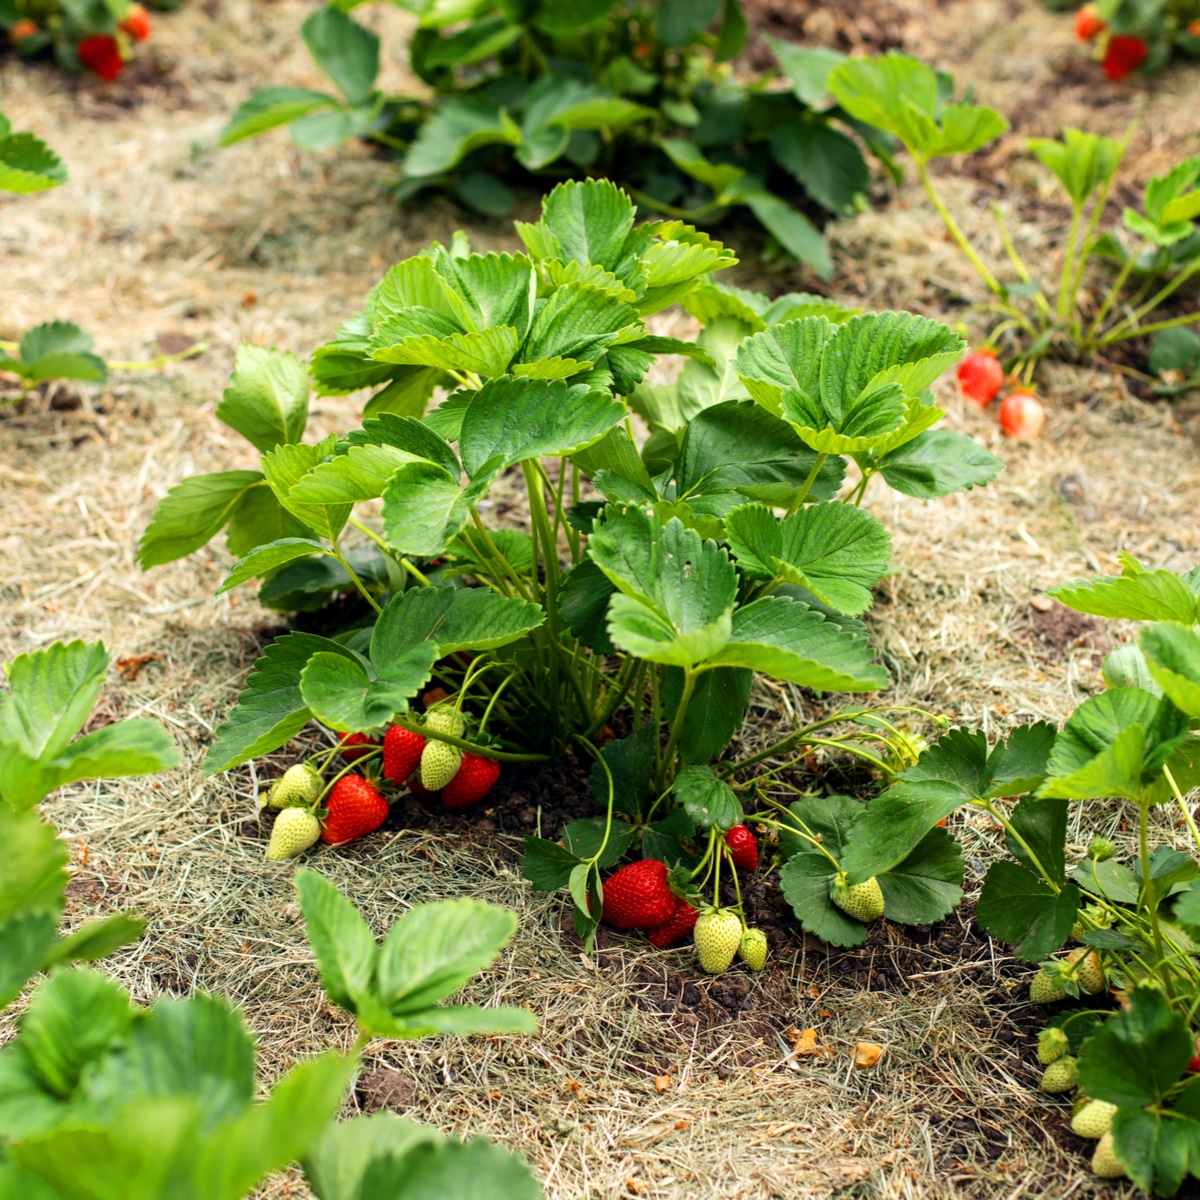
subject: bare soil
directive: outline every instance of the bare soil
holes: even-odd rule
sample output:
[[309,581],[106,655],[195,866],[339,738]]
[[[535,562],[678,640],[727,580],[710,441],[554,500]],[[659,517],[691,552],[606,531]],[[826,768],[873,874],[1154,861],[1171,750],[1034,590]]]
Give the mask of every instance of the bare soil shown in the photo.
[[[135,359],[207,342],[204,356],[154,374],[117,373],[105,389],[52,388],[0,414],[0,652],[5,658],[61,638],[104,638],[115,662],[96,720],[148,714],[167,724],[185,751],[185,765],[160,779],[79,786],[46,805],[73,852],[70,921],[134,906],[151,921],[147,937],[108,964],[142,1001],[203,987],[233,997],[258,1035],[265,1075],[354,1034],[322,996],[286,869],[261,860],[267,831],[254,806],[259,783],[323,736],[313,729],[281,754],[212,780],[199,773],[205,747],[278,619],[244,591],[214,596],[230,560],[220,544],[145,575],[133,564],[137,538],[160,496],[188,473],[254,466],[252,453],[213,416],[241,338],[306,353],[325,340],[390,264],[460,227],[482,248],[515,248],[509,226],[475,219],[435,195],[398,211],[385,192],[390,168],[360,146],[312,156],[277,135],[217,151],[214,137],[238,102],[267,83],[323,87],[296,34],[309,3],[210,0],[158,18],[150,53],[114,87],[0,58],[0,103],[17,128],[31,128],[58,148],[72,173],[67,187],[32,198],[0,199],[1,338],[57,316],[80,322],[110,359]],[[678,1200],[786,1197],[1055,1197],[1123,1194],[1091,1177],[1065,1101],[1037,1094],[1033,1040],[1045,1017],[1024,1002],[1029,972],[977,929],[970,906],[930,930],[880,924],[858,951],[835,952],[797,934],[769,885],[753,885],[747,899],[773,950],[767,972],[707,979],[684,950],[657,953],[643,940],[608,933],[585,955],[559,899],[532,892],[519,875],[520,836],[591,811],[582,768],[570,763],[507,774],[481,811],[450,817],[403,799],[378,835],[310,860],[351,895],[380,932],[414,902],[462,894],[513,906],[522,926],[503,962],[469,990],[476,1001],[528,1004],[542,1022],[540,1037],[372,1044],[350,1108],[389,1107],[458,1134],[488,1133],[531,1159],[551,1200],[642,1195]],[[993,420],[942,388],[949,426],[976,435],[1008,464],[989,488],[927,504],[879,490],[869,504],[895,535],[895,571],[880,588],[870,620],[896,698],[999,733],[1020,720],[1061,719],[1100,684],[1101,655],[1130,631],[1049,606],[1043,590],[1065,579],[1114,569],[1118,549],[1177,571],[1200,561],[1196,398],[1150,403],[1129,392],[1119,361],[1088,368],[1048,363],[1039,382],[1051,413],[1045,438],[1031,446],[1003,442]],[[1113,87],[1072,38],[1070,17],[1009,0],[865,0],[829,7],[798,0],[754,0],[756,30],[859,50],[898,47],[953,71],[1014,123],[996,148],[939,170],[950,204],[995,262],[1003,253],[988,208],[999,201],[1025,258],[1052,273],[1069,214],[1022,142],[1069,124],[1115,134],[1137,119],[1121,186],[1129,188],[1199,147],[1195,69]],[[720,232],[744,252],[737,280],[774,291],[807,287],[874,308],[905,307],[981,331],[973,310],[984,293],[911,178],[896,189],[879,181],[877,209],[829,228],[838,274],[825,286],[791,264],[758,265],[755,233],[733,225]],[[745,739],[763,738],[810,703],[794,690],[759,682]],[[408,87],[402,56],[409,19],[388,5],[360,10],[384,34],[388,84]],[[998,848],[991,823],[963,814],[951,822],[967,853],[970,895]],[[312,435],[348,428],[361,414],[361,397],[313,402]],[[1092,805],[1070,830],[1077,854],[1095,831],[1125,837],[1119,808]],[[309,1196],[297,1174],[285,1172],[262,1189],[270,1198]],[[853,1067],[858,1042],[885,1047],[876,1067]],[[828,763],[824,787],[853,783]],[[1159,836],[1181,837],[1162,813]]]

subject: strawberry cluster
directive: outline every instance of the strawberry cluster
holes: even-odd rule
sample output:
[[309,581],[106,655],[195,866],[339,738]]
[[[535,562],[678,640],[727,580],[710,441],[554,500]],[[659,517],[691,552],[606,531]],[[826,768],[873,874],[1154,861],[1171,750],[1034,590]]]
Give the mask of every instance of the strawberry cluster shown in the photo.
[[[1003,390],[1007,378],[996,354],[989,349],[981,349],[963,357],[957,368],[957,378],[963,399],[984,408]],[[1016,440],[1025,441],[1035,440],[1041,435],[1045,422],[1045,412],[1041,403],[1028,387],[1019,386],[1003,397],[998,409],[998,420],[1005,435]]]
[[1098,43],[1098,51],[1102,69],[1109,79],[1118,82],[1124,79],[1142,66],[1148,57],[1150,47],[1145,39],[1130,32],[1110,32],[1107,22],[1100,16],[1095,5],[1090,3],[1082,6],[1075,14],[1075,35],[1082,41]]
[[23,17],[13,22],[8,31],[9,39],[20,55],[29,57],[52,45],[61,62],[70,67],[78,66],[108,83],[119,79],[126,63],[133,57],[133,45],[148,40],[151,32],[151,17],[142,4],[130,3],[115,24],[90,33],[86,24],[80,29],[74,13],[60,11],[53,5],[38,8],[39,20]]

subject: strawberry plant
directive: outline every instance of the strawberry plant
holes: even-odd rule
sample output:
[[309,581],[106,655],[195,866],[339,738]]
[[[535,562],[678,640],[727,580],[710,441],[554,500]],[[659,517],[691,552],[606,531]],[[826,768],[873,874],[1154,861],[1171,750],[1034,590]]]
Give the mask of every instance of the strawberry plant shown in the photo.
[[0,0],[0,25],[19,55],[29,58],[51,52],[62,67],[73,72],[87,71],[105,82],[115,81],[133,56],[135,45],[150,38],[151,20],[144,6],[127,0]]
[[1200,0],[1098,0],[1078,8],[1075,15],[1076,36],[1082,41],[1094,43],[1094,55],[1108,77],[1116,83],[1137,71],[1153,76],[1162,70],[1173,56],[1200,59]]
[[[1089,615],[1147,622],[1137,640],[1114,649],[1103,666],[1107,690],[1086,699],[1057,732],[1049,723],[1020,727],[991,749],[982,733],[956,728],[932,746],[867,808],[865,819],[886,823],[901,847],[961,805],[977,806],[1002,828],[1009,857],[990,865],[978,903],[977,919],[989,934],[1012,945],[1016,959],[1041,965],[1029,988],[1032,1002],[1070,1006],[1057,1014],[1038,1044],[1045,1092],[1081,1092],[1076,1132],[1099,1140],[1093,1168],[1105,1178],[1127,1174],[1147,1191],[1173,1196],[1187,1174],[1200,1175],[1200,1092],[1194,1064],[1200,1007],[1200,890],[1199,835],[1187,797],[1200,777],[1200,568],[1182,576],[1148,568],[1122,553],[1122,575],[1076,581],[1049,591],[1062,604]],[[1123,862],[1108,835],[1122,819],[1107,806],[1083,857],[1071,852],[1092,801],[1116,799],[1126,805],[1137,830],[1137,853]],[[1161,805],[1176,805],[1192,842],[1192,854],[1151,841],[1151,811]],[[849,872],[852,880],[877,867],[873,860]],[[1080,944],[1066,955],[1056,954],[1072,939]]]
[[[826,85],[846,112],[895,136],[910,154],[926,192],[951,235],[988,288],[991,297],[979,310],[999,316],[987,343],[1007,346],[1010,370],[1023,370],[1028,383],[1040,359],[1052,354],[1083,361],[1122,342],[1197,322],[1195,311],[1155,319],[1153,314],[1200,272],[1200,155],[1184,159],[1145,185],[1140,209],[1126,206],[1122,214],[1123,234],[1101,228],[1126,142],[1066,128],[1061,139],[1030,139],[1026,147],[1060,182],[1071,204],[1071,221],[1056,287],[1030,270],[1019,255],[997,205],[994,210],[1013,276],[1007,283],[982,259],[941,198],[928,169],[935,159],[975,152],[1005,132],[1009,125],[994,109],[953,99],[953,79],[894,52],[877,59],[845,61],[831,71]],[[1115,271],[1101,299],[1090,299],[1089,268],[1102,259]]]
[[[604,816],[570,825],[563,844],[528,838],[524,871],[537,888],[570,887],[580,930],[590,937],[606,906],[600,873],[634,848],[657,865],[656,903],[634,923],[648,929],[672,919],[680,903],[720,910],[722,873],[732,883],[750,848],[735,827],[762,825],[789,859],[782,876],[803,923],[831,940],[860,941],[866,927],[833,903],[851,850],[860,856],[853,801],[778,803],[772,781],[818,747],[846,748],[889,777],[911,757],[912,744],[881,707],[845,706],[739,761],[721,757],[743,723],[754,671],[822,693],[867,693],[888,686],[860,620],[891,557],[888,531],[860,505],[872,478],[920,498],[987,484],[1001,464],[967,437],[934,428],[942,416],[928,388],[965,349],[946,326],[905,313],[860,314],[800,293],[773,300],[711,281],[734,258],[726,247],[676,220],[635,225],[633,202],[608,181],[563,184],[546,198],[540,222],[518,226],[527,255],[473,255],[461,237],[394,266],[310,367],[319,391],[374,389],[362,427],[305,444],[308,384],[302,363],[280,352],[244,347],[218,415],[262,450],[261,470],[191,477],[166,494],[140,544],[146,567],[188,554],[226,527],[236,560],[220,590],[261,578],[269,604],[355,589],[365,612],[335,638],[294,631],[269,646],[207,753],[206,771],[220,772],[280,748],[315,718],[336,735],[367,734],[349,747],[355,760],[329,776],[341,740],[309,761],[327,783],[289,819],[311,844],[333,789],[350,772],[365,773],[376,790],[402,784],[455,808],[481,795],[479,759],[522,764],[575,750],[593,756],[592,789]],[[940,829],[873,870],[897,920],[931,921],[955,903],[961,869]],[[643,318],[679,302],[704,325],[696,343],[649,335]],[[489,524],[489,495],[498,483],[524,486],[525,529]],[[674,383],[647,384],[645,374],[664,352],[686,360]],[[434,683],[445,696],[422,715],[414,700]],[[352,555],[368,548],[375,567],[369,576]],[[614,722],[630,732],[598,750]],[[451,393],[426,412],[437,385]],[[633,414],[649,434],[638,444]]]
[[866,205],[870,179],[863,147],[877,153],[890,168],[890,138],[848,116],[828,95],[825,78],[843,56],[828,49],[799,47],[767,38],[778,65],[767,79],[745,87],[735,81],[727,66],[745,43],[746,25],[739,0],[656,0],[650,3],[596,0],[574,5],[552,0],[517,6],[481,0],[448,6],[396,0],[420,20],[409,46],[411,70],[436,93],[432,101],[386,94],[376,86],[381,52],[378,38],[348,14],[354,3],[335,3],[316,10],[301,28],[308,50],[336,88],[336,93],[277,86],[257,92],[236,111],[221,137],[226,145],[287,124],[296,143],[316,150],[361,137],[400,157],[403,173],[394,193],[401,202],[428,188],[447,188],[467,207],[490,216],[507,216],[514,206],[511,185],[566,177],[610,177],[621,183],[642,209],[695,223],[716,221],[732,208],[748,208],[779,246],[826,276],[831,269],[827,248],[810,217],[783,197],[800,191],[808,213],[849,214]]
[[10,120],[0,111],[0,191],[22,194],[45,190],[58,186],[67,180],[67,171],[58,156],[38,138],[27,132],[14,133]]

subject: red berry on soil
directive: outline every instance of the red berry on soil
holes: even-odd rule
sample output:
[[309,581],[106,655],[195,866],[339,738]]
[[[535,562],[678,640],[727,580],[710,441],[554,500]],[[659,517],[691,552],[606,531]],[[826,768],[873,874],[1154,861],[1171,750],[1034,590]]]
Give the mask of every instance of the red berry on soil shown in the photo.
[[359,732],[344,734],[340,741],[339,746],[343,758],[348,762],[353,762],[362,758],[373,750],[379,747],[380,743],[374,740],[367,734]]
[[757,869],[759,858],[757,843],[750,829],[744,824],[739,824],[727,831],[724,838],[726,845],[730,848],[733,865],[740,870],[753,872]]
[[667,866],[661,860],[645,859],[621,868],[603,884],[603,919],[618,929],[652,928],[663,924],[673,916],[677,905],[677,897],[669,890]]
[[404,783],[418,768],[426,740],[416,733],[393,725],[386,733],[383,745],[383,774],[386,779],[397,785]]
[[1148,54],[1148,44],[1140,38],[1131,35],[1117,34],[1110,38],[1102,63],[1102,67],[1106,75],[1113,81],[1121,81],[1143,64]]
[[132,4],[129,9],[127,15],[119,24],[119,28],[126,33],[136,42],[144,41],[149,38],[151,30],[151,22],[149,14],[141,4]]
[[327,803],[327,815],[324,821],[321,836],[325,843],[335,845],[347,843],[374,831],[386,820],[389,810],[387,802],[367,779],[357,775],[346,775],[331,788]]
[[1023,441],[1036,440],[1042,432],[1045,422],[1045,412],[1043,406],[1032,393],[1019,391],[1009,394],[1002,402],[999,409],[999,421],[1004,433],[1009,437]]
[[989,351],[976,351],[964,358],[959,364],[957,370],[957,377],[963,396],[982,407],[988,404],[1000,390],[1004,379],[1004,372],[995,354]]
[[13,45],[17,45],[21,42],[38,34],[39,28],[35,21],[28,19],[24,19],[14,22],[9,31],[9,38]]
[[1080,40],[1089,41],[1095,38],[1107,28],[1106,23],[1098,14],[1093,4],[1085,4],[1075,13],[1075,29],[1076,35]]
[[464,750],[459,768],[452,780],[443,787],[441,794],[442,805],[447,809],[454,810],[466,808],[482,799],[491,789],[500,775],[500,763],[493,759]]
[[670,919],[663,924],[648,930],[648,939],[656,948],[665,949],[692,933],[698,917],[698,910],[686,901],[679,899],[674,913]]
[[81,64],[104,81],[113,81],[121,75],[124,64],[116,38],[110,35],[96,35],[82,40],[77,47],[77,54]]

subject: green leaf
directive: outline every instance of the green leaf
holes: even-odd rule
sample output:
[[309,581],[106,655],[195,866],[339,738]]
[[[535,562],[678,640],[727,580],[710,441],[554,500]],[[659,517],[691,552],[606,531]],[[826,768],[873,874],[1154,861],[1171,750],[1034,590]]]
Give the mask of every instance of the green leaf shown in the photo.
[[50,914],[52,935],[64,906],[64,892],[68,879],[65,868],[70,859],[65,844],[59,839],[54,828],[35,812],[18,812],[5,805],[0,805],[0,924],[28,914]]
[[947,430],[929,430],[885,454],[880,461],[880,472],[889,486],[902,493],[924,499],[928,499],[984,485],[994,480],[1004,468],[1004,464],[972,438]]
[[799,685],[825,691],[874,691],[889,685],[887,673],[873,662],[866,634],[842,628],[799,601],[780,596],[762,598],[734,611],[729,643],[708,661],[712,664],[750,668]]
[[846,59],[846,55],[839,51],[819,46],[801,46],[786,42],[766,34],[764,38],[791,85],[794,94],[803,105],[810,108],[828,107],[831,100],[827,85],[828,76],[832,70]]
[[477,477],[464,492],[457,480],[438,464],[426,462],[413,462],[401,466],[394,473],[384,493],[382,513],[384,538],[390,546],[401,554],[429,558],[438,556],[465,525],[471,508],[486,495],[497,472],[493,471]]
[[308,940],[316,956],[324,989],[334,1003],[351,1013],[357,1013],[360,1000],[373,996],[373,985],[379,948],[369,928],[353,904],[330,882],[314,870],[302,868],[295,873],[294,882],[305,921]]
[[286,538],[308,537],[312,531],[281,506],[265,480],[261,481],[245,490],[230,514],[227,525],[226,546],[232,555],[240,559],[257,547]]
[[872,604],[871,590],[886,571],[891,557],[891,540],[886,528],[867,512],[850,505],[819,502],[780,520],[767,506],[749,504],[735,509],[725,520],[729,545],[743,572],[773,581],[779,579],[805,587],[826,604],[849,615],[858,616]]
[[423,456],[386,444],[349,445],[346,451],[318,464],[295,484],[289,494],[290,504],[302,506],[327,506],[356,503],[382,496],[392,475],[400,465],[423,460]]
[[[47,953],[54,942],[58,918],[56,913],[48,911],[26,913],[0,922],[0,1007],[5,1007],[15,1000],[30,979],[43,967]],[[0,1052],[0,1123],[4,1123],[5,1093],[3,1075],[3,1052]]]
[[1177,1107],[1168,1114],[1123,1106],[1113,1117],[1112,1128],[1115,1152],[1126,1167],[1130,1178],[1148,1193],[1166,1196],[1174,1195],[1188,1174],[1190,1162],[1200,1162],[1200,1124],[1191,1115],[1185,1116]]
[[777,162],[797,180],[811,197],[827,209],[840,215],[852,214],[865,202],[870,183],[869,170],[861,150],[855,142],[825,123],[795,121],[777,126],[771,140],[772,152]]
[[440,37],[424,57],[425,66],[429,69],[473,64],[498,54],[524,35],[520,24],[510,23],[503,15],[484,17],[452,35]]
[[965,866],[961,850],[954,838],[943,828],[935,828],[928,831],[919,844],[900,862],[878,877],[888,919],[909,924],[928,924],[940,920],[956,908],[962,899],[962,884]]
[[596,866],[600,868],[611,866],[623,857],[633,840],[634,832],[630,824],[615,818],[606,833],[606,817],[601,817],[576,819],[564,827],[563,837],[566,848],[581,860],[596,858]]
[[682,805],[695,825],[706,829],[715,828],[724,831],[732,828],[744,819],[744,811],[732,788],[706,766],[688,766],[678,773],[672,789],[677,802]]
[[1150,987],[1136,987],[1129,991],[1129,1007],[1115,1013],[1084,1043],[1079,1056],[1080,1086],[1089,1096],[1119,1105],[1143,1106],[1160,1103],[1187,1068],[1195,1050],[1185,1018],[1172,1010],[1162,990]]
[[1200,718],[1200,632],[1191,626],[1174,623],[1161,623],[1142,630],[1138,644],[1150,673],[1160,688],[1178,708],[1193,718]]
[[289,123],[317,109],[340,107],[339,102],[331,96],[308,89],[295,87],[274,87],[261,90],[240,105],[220,135],[217,144],[223,147]]
[[216,593],[221,594],[253,578],[265,578],[280,567],[299,558],[307,557],[315,553],[326,554],[330,553],[321,543],[305,538],[285,538],[257,548],[236,563]]
[[294,632],[275,639],[256,662],[236,705],[219,728],[204,762],[204,774],[209,775],[219,773],[248,760],[269,753],[285,744],[307,724],[312,715],[300,693],[301,671],[311,656],[320,651],[340,654],[352,659],[353,655],[337,643],[313,634]]
[[405,172],[408,177],[437,176],[453,168],[469,153],[484,146],[498,144],[516,146],[521,142],[521,131],[504,110],[479,96],[462,96],[442,101],[422,127],[410,148],[405,161]]
[[556,258],[597,265],[611,271],[617,267],[628,236],[633,228],[634,206],[629,197],[612,182],[601,179],[591,179],[583,181],[559,184],[543,199],[543,218],[536,226],[516,222],[516,228],[533,260]]
[[474,478],[481,470],[495,471],[521,461],[575,453],[597,442],[629,415],[625,406],[604,393],[590,390],[585,384],[569,387],[563,383],[502,378],[486,382],[473,398],[464,415],[460,437],[460,448],[466,472]]
[[1136,904],[1140,891],[1140,882],[1138,876],[1126,866],[1113,859],[1099,862],[1087,857],[1070,872],[1070,877],[1085,890],[1095,895],[1123,904]]
[[48,950],[43,965],[44,969],[56,964],[98,960],[109,956],[122,946],[139,939],[146,929],[146,921],[124,913],[117,913],[109,917],[88,922],[69,936],[56,938]]
[[824,280],[832,275],[832,263],[827,245],[818,229],[803,213],[778,196],[762,190],[738,190],[728,194],[729,202],[742,203],[749,207],[759,221],[789,254],[810,267]]
[[350,732],[386,725],[408,710],[408,703],[429,681],[439,651],[433,642],[420,642],[404,648],[383,663],[377,675],[369,675],[358,662],[343,655],[320,651],[312,655],[301,672],[300,689],[302,698],[312,714],[325,725],[340,732]]
[[1182,579],[1166,570],[1143,571],[1077,581],[1047,589],[1047,594],[1079,612],[1104,617],[1151,621],[1172,621],[1190,625],[1197,621],[1197,598]]
[[725,192],[739,182],[745,174],[744,168],[731,164],[713,164],[706,159],[701,150],[692,143],[683,139],[667,138],[660,143],[663,151],[677,168],[707,186],[719,200]]
[[386,323],[378,328],[371,342],[372,356],[383,362],[427,366],[449,371],[471,371],[489,378],[504,374],[518,349],[517,331],[508,325],[467,333],[400,335],[394,323]]
[[262,457],[261,464],[268,483],[281,505],[320,536],[335,540],[349,517],[352,504],[307,504],[292,499],[291,492],[305,475],[332,453],[336,446],[336,435],[331,435],[318,445],[298,444],[282,444]]
[[523,840],[522,876],[529,881],[535,890],[550,892],[556,891],[566,886],[572,872],[580,861],[577,856],[557,843],[527,835]]
[[1076,207],[1081,208],[1092,194],[1111,181],[1123,155],[1124,145],[1114,139],[1087,133],[1069,127],[1063,129],[1062,140],[1035,138],[1027,140],[1027,148],[1056,175]]
[[957,801],[952,801],[910,797],[897,791],[888,791],[870,801],[857,819],[839,861],[851,884],[861,883],[874,876],[878,877],[904,861],[916,848],[939,821],[957,806]]
[[364,104],[370,96],[379,68],[379,38],[335,6],[328,5],[317,9],[307,18],[301,28],[302,36],[316,62],[352,105]]
[[521,360],[514,372],[545,360],[560,358],[577,362],[594,363],[605,349],[627,330],[638,331],[642,328],[637,308],[602,289],[575,285],[558,288],[538,309],[527,339],[521,350]]
[[393,597],[375,623],[371,644],[371,658],[377,664],[385,664],[409,646],[427,639],[436,646],[438,658],[464,650],[471,651],[488,650],[511,643],[542,623],[545,615],[540,606],[515,598],[501,597],[482,588],[467,589],[443,586],[411,589]]
[[716,20],[719,10],[719,0],[659,0],[657,16],[658,33],[664,45],[674,48],[682,47],[706,29]]
[[977,908],[977,918],[989,933],[1006,942],[1015,943],[1014,955],[1023,961],[1037,962],[1065,943],[1073,928],[1080,902],[1080,892],[1069,882],[1056,894],[1051,887],[1023,867],[1011,862],[1001,861],[992,864],[987,873]]
[[260,453],[267,453],[280,444],[300,442],[307,424],[309,384],[305,364],[290,353],[242,342],[236,350],[235,369],[216,412],[219,419],[246,438]]
[[1066,801],[1039,799],[1025,795],[1012,811],[1010,820],[1016,835],[1006,834],[1006,849],[1029,870],[1051,883],[1062,884],[1066,881],[1065,847],[1069,805]]
[[599,750],[609,772],[598,761],[593,763],[590,774],[590,788],[597,805],[607,808],[609,797],[608,774],[612,776],[613,808],[636,819],[642,816],[649,798],[656,753],[656,731],[652,725],[646,724],[627,736],[609,742]]
[[458,991],[476,975],[490,967],[517,928],[517,917],[510,910],[478,900],[463,898],[413,906],[392,927],[384,941],[377,967],[377,995],[392,1015],[424,1016],[424,1010]]
[[362,1178],[374,1161],[387,1158],[402,1159],[410,1150],[424,1143],[441,1140],[436,1130],[385,1110],[347,1120],[331,1122],[303,1160],[305,1177],[319,1200],[362,1200]]
[[[697,680],[689,706],[685,715],[679,738],[679,751],[688,763],[704,763],[717,756],[738,732],[744,720],[753,679],[753,671],[739,668],[720,668],[703,672]],[[663,682],[663,707],[666,720],[672,722],[677,711],[683,688],[683,671],[677,668],[669,668]]]
[[68,172],[58,156],[30,132],[13,134],[6,121],[0,132],[0,190],[18,194],[27,194],[49,189],[66,182]]
[[250,489],[263,484],[264,478],[260,472],[244,470],[192,476],[175,485],[159,503],[150,522],[139,542],[138,563],[144,570],[184,557],[208,543],[227,523]]

